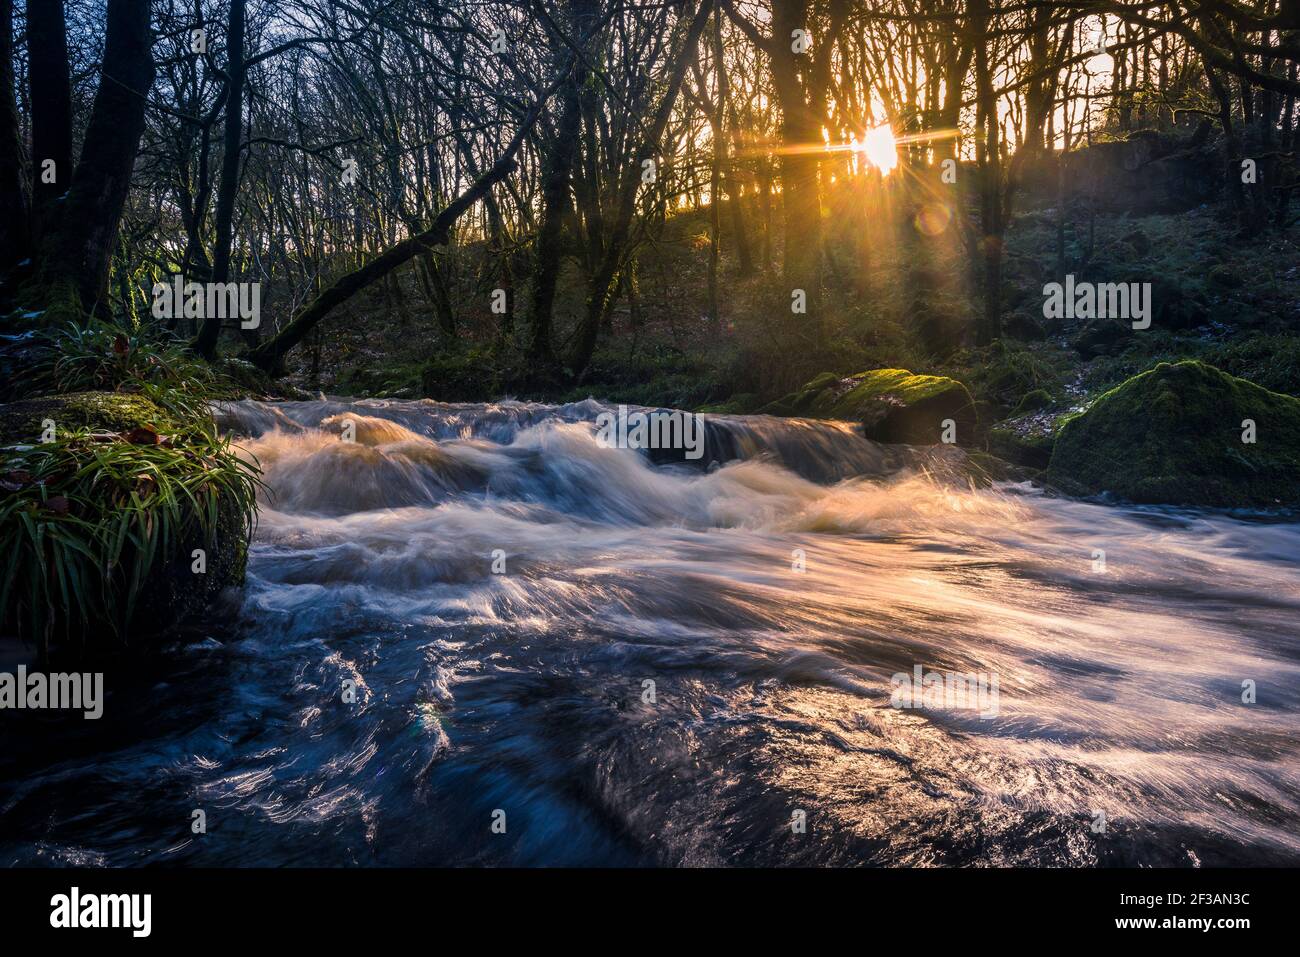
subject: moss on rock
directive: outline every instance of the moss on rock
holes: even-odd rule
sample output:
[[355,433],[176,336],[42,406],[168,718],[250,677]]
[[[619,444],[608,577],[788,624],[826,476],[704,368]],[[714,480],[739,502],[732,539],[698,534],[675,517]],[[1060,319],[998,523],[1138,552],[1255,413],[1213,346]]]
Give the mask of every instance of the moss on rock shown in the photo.
[[974,402],[967,388],[956,380],[941,376],[917,375],[902,369],[878,369],[843,378],[823,372],[800,390],[762,409],[769,414],[791,415],[861,422],[868,438],[887,443],[932,444],[941,441],[945,420],[952,419],[956,424],[956,437],[960,444],[973,440],[977,419]]
[[176,429],[177,424],[172,417],[148,398],[137,394],[109,392],[83,392],[21,400],[0,406],[0,444],[28,444],[41,441],[47,419],[55,424],[56,435],[64,431],[84,429],[120,432],[143,426],[160,433]]
[[[1191,359],[1173,364],[1163,363],[1132,378],[1100,397],[1087,411],[1065,420],[1056,439],[1045,481],[1070,494],[1110,493],[1132,502],[1217,507],[1300,507],[1300,399],[1272,392]],[[1253,442],[1243,440],[1251,422],[1254,426]]]

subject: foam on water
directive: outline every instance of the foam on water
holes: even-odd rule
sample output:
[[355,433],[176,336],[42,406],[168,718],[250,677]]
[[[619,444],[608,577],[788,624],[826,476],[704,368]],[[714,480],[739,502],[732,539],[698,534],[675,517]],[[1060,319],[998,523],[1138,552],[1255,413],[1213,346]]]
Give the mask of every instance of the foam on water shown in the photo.
[[[738,416],[710,419],[702,468],[665,464],[596,441],[597,404],[372,402],[233,403],[220,416],[264,470],[268,488],[245,589],[219,642],[182,646],[109,700],[100,739],[10,755],[0,839],[6,862],[88,858],[111,863],[922,864],[1300,864],[1299,526],[1164,509],[1126,509],[1050,498],[1024,485],[978,490],[959,478],[958,451],[876,446],[845,425]],[[892,674],[922,668],[998,675],[999,713],[891,708]],[[210,834],[188,838],[188,808],[209,808]],[[490,833],[493,810],[507,811],[507,834]],[[792,811],[807,812],[807,834],[791,833]],[[1258,702],[1242,703],[1244,680],[1257,682]],[[355,704],[341,701],[345,680],[357,687]]]

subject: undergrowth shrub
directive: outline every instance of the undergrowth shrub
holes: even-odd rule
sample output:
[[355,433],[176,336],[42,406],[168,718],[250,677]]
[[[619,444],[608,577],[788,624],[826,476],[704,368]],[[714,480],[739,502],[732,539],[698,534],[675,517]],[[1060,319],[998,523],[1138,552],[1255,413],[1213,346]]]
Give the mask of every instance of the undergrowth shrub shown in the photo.
[[[0,630],[36,644],[43,656],[54,646],[85,648],[90,637],[125,642],[143,618],[157,619],[150,624],[171,625],[211,585],[242,577],[247,545],[256,517],[256,494],[261,484],[257,464],[240,457],[216,428],[207,403],[224,395],[226,383],[174,341],[95,322],[83,328],[73,325],[39,335],[27,347],[27,395],[49,395],[4,407],[0,441]],[[214,566],[205,580],[188,579],[191,549],[204,548]],[[43,416],[55,424],[54,435],[41,435]]]

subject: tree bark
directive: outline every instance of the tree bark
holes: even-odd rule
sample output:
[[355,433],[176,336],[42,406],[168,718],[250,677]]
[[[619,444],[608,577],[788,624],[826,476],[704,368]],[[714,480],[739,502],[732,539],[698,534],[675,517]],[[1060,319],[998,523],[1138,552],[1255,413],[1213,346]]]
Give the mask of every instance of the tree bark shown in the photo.
[[100,79],[82,149],[63,208],[58,229],[45,241],[42,271],[37,290],[50,319],[80,317],[84,312],[106,312],[109,267],[145,120],[146,97],[154,79],[149,0],[108,0],[106,15],[107,30]]
[[634,161],[622,174],[615,222],[601,262],[590,282],[587,301],[574,336],[574,345],[569,357],[569,367],[574,375],[580,375],[586,368],[594,351],[599,331],[617,291],[615,280],[624,254],[642,175],[642,163],[649,158],[661,141],[682,84],[689,63],[693,59],[713,5],[713,0],[701,0],[676,60],[669,69],[669,81],[650,130],[638,148]]
[[[58,199],[68,191],[73,175],[73,148],[71,86],[63,0],[28,0],[29,87],[32,114],[31,119],[33,196],[32,200],[34,240],[39,244],[43,235],[57,227]],[[45,182],[43,164],[48,160],[53,161],[53,182]]]
[[30,255],[30,208],[24,172],[23,146],[17,109],[13,61],[13,0],[0,0],[0,220],[5,224],[0,233],[0,277],[9,272],[16,264]]
[[[560,90],[559,111],[554,142],[544,162],[542,193],[542,216],[535,244],[534,265],[530,294],[529,333],[526,354],[532,376],[540,381],[549,381],[558,375],[558,361],[552,345],[552,334],[554,302],[562,260],[561,247],[565,221],[569,219],[570,193],[581,130],[582,110],[581,92],[588,76],[583,57],[575,51],[562,57],[569,65],[568,74]],[[586,38],[596,9],[590,0],[578,0],[573,4],[572,27],[578,38]]]
[[[243,91],[245,75],[244,55],[246,0],[231,0],[228,25],[227,79],[222,164],[217,193],[214,224],[216,232],[211,273],[213,282],[222,283],[229,281],[234,209],[238,186],[243,118]],[[205,317],[194,345],[196,352],[208,359],[215,358],[222,322],[219,317]]]

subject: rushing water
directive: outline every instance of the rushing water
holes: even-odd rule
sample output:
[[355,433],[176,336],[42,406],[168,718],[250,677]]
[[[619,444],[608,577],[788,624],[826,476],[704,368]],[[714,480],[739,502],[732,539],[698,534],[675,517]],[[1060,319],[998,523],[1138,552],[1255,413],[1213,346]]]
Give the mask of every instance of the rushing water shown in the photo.
[[[0,760],[0,863],[375,864],[569,864],[1192,865],[1300,863],[1300,525],[1160,509],[1139,510],[1050,498],[1025,485],[973,490],[952,467],[955,454],[873,445],[845,426],[749,417],[713,419],[703,467],[653,463],[638,452],[603,447],[593,434],[597,403],[465,405],[379,401],[234,404],[221,417],[263,466],[269,487],[242,597],[231,597],[229,620],[146,665],[110,673],[105,718],[97,722],[45,717],[11,737]],[[922,669],[998,676],[997,710],[891,707],[892,675]],[[192,810],[206,811],[207,834],[191,834]],[[1256,703],[1242,703],[1245,680],[1256,682]]]

